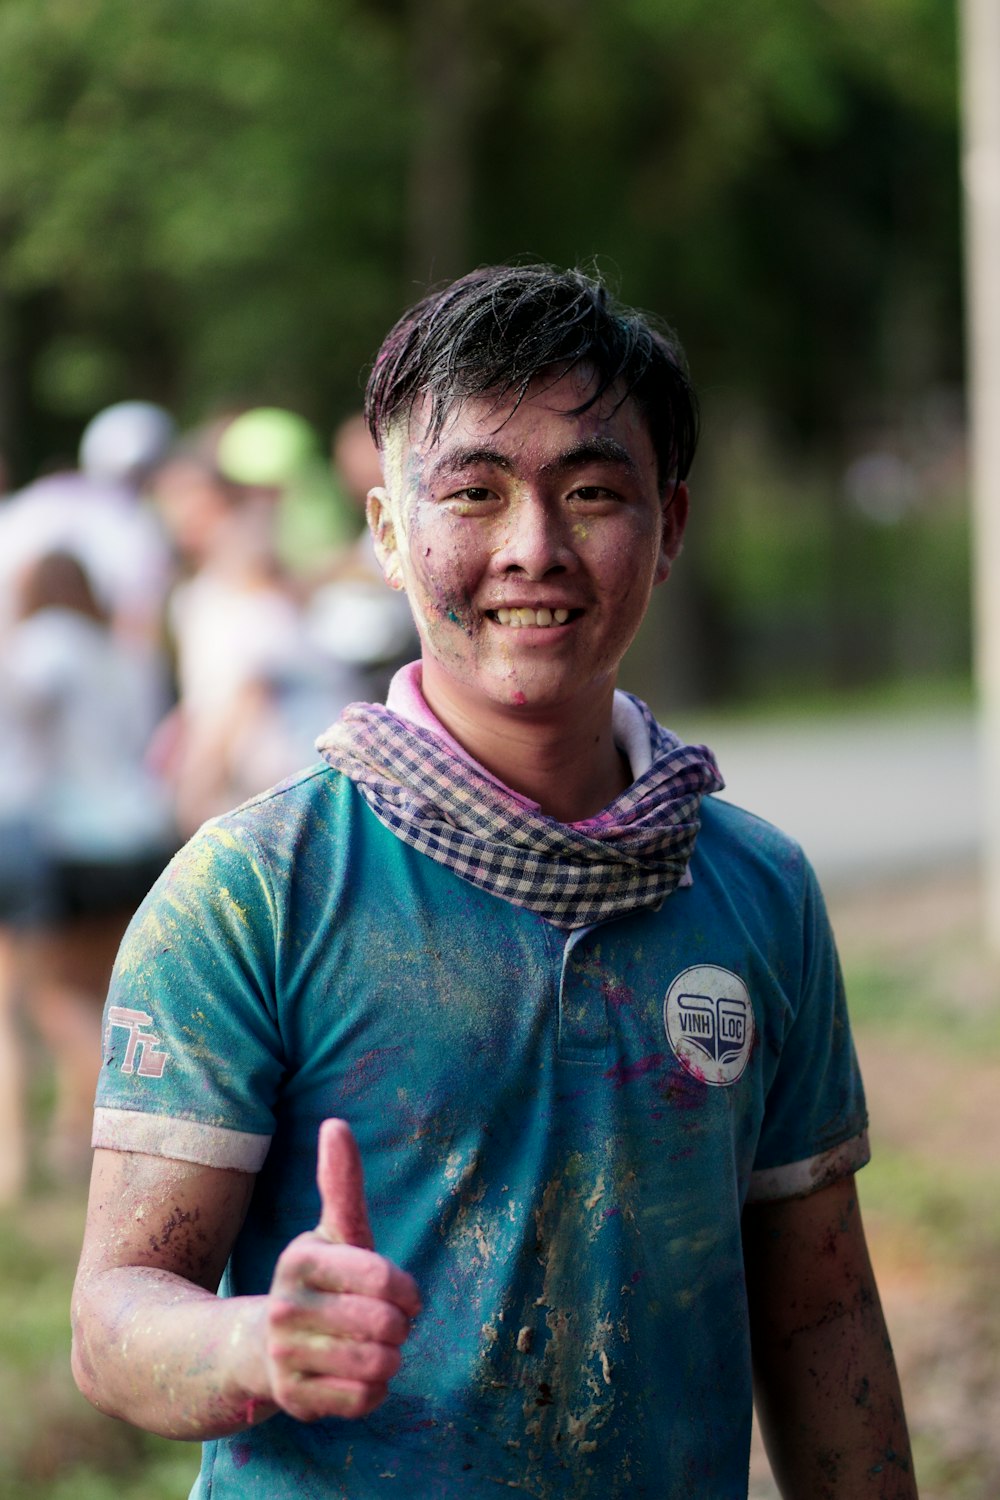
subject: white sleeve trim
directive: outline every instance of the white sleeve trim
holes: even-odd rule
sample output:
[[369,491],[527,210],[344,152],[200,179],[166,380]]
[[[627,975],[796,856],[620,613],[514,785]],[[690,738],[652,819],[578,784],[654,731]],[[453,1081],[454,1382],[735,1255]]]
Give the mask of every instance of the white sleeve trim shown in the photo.
[[116,1108],[99,1107],[95,1110],[92,1147],[121,1151],[130,1151],[256,1174],[264,1163],[270,1144],[271,1136],[238,1131],[188,1120]]
[[746,1202],[751,1203],[806,1196],[863,1167],[871,1157],[867,1130],[863,1130],[860,1134],[829,1150],[804,1160],[771,1168],[758,1169],[752,1173]]

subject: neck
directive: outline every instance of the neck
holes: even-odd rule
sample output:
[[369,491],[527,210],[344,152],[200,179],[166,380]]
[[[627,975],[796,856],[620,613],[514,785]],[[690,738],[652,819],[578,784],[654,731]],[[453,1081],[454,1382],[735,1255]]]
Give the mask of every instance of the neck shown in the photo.
[[632,780],[627,760],[614,743],[612,731],[613,681],[602,695],[555,712],[517,715],[488,703],[471,705],[455,697],[424,673],[423,693],[428,705],[454,738],[479,762],[508,787],[535,802],[545,814],[567,824],[594,816],[625,790]]

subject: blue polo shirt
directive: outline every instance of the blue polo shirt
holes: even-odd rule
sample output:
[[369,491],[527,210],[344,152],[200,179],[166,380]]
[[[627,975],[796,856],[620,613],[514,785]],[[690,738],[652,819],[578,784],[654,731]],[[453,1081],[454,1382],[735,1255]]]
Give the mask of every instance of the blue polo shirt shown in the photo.
[[197,1497],[495,1496],[498,1487],[536,1497],[735,1500],[746,1495],[751,1406],[749,1342],[739,1215],[747,1199],[801,1194],[866,1160],[865,1113],[833,943],[815,878],[797,846],[761,819],[706,798],[688,885],[660,907],[569,933],[472,885],[395,838],[340,773],[320,766],[207,825],[174,860],[134,919],[120,956],[108,1004],[94,1143],[257,1172],[254,1194],[221,1288],[223,1295],[266,1292],[280,1250],[319,1219],[315,1150],[321,1120],[342,1115],[359,1139],[376,1248],[414,1275],[425,1303],[386,1402],[365,1421],[300,1424],[284,1415],[205,1447]]

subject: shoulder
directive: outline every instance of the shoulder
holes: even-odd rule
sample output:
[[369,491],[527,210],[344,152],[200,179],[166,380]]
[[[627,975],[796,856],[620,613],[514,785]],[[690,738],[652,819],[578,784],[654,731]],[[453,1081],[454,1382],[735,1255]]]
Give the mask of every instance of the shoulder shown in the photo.
[[701,810],[701,826],[694,856],[716,868],[730,878],[741,878],[751,881],[781,884],[796,890],[815,880],[807,856],[798,842],[773,824],[746,809],[716,796],[703,799]]
[[273,956],[288,930],[290,914],[302,907],[301,889],[327,886],[320,873],[337,865],[349,868],[349,857],[330,857],[338,839],[338,807],[351,796],[350,784],[328,768],[313,767],[259,795],[230,812],[210,819],[177,851],[140,906],[132,922],[118,962],[131,969],[154,959],[153,955],[259,951]]
[[171,863],[176,877],[211,889],[224,877],[262,895],[268,903],[280,907],[294,901],[297,887],[324,888],[328,893],[348,883],[381,830],[349,778],[328,765],[316,763],[256,795],[230,811],[212,818],[202,825]]
[[183,851],[199,857],[211,850],[239,852],[264,860],[268,866],[281,866],[294,857],[302,854],[306,845],[317,840],[335,840],[351,814],[354,794],[351,782],[339,772],[317,762],[256,795],[230,811],[210,819],[199,828]]
[[694,889],[711,909],[728,913],[746,927],[766,949],[775,941],[787,955],[791,946],[804,945],[804,956],[827,949],[832,942],[824,898],[811,863],[799,842],[770,822],[738,806],[713,796],[702,803],[702,824],[691,865]]

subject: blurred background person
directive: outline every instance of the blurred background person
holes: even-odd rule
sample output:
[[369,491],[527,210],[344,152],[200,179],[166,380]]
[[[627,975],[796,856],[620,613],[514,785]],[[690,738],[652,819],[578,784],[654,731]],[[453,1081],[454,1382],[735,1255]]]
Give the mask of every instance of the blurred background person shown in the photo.
[[406,599],[387,587],[376,560],[365,517],[368,490],[382,482],[380,458],[361,412],[351,413],[334,431],[329,464],[322,463],[314,429],[298,414],[278,408],[256,408],[238,415],[219,436],[217,460],[220,473],[238,483],[270,495],[274,501],[274,555],[304,605],[308,640],[324,659],[335,712],[351,700],[382,701],[395,668],[418,655],[419,645]]
[[352,701],[382,702],[394,671],[419,655],[419,644],[406,596],[387,587],[375,556],[372,538],[364,519],[368,490],[382,483],[381,461],[361,411],[348,416],[334,431],[331,453],[333,472],[355,516],[356,535],[329,563],[324,580],[312,591],[308,608],[308,627],[312,641],[338,666],[342,705]]
[[25,1182],[24,1071],[13,1005],[16,994],[25,998],[28,1018],[43,1039],[53,1066],[55,1095],[46,1153],[48,1168],[59,1179],[79,1177],[89,1163],[90,1108],[100,1063],[101,1012],[114,957],[128,920],[177,843],[168,797],[142,764],[148,735],[145,697],[137,688],[136,660],[116,634],[81,561],[68,551],[51,551],[27,563],[13,580],[11,620],[0,650],[0,826],[4,855],[0,880],[5,1025],[0,1067],[6,1074],[4,1186],[11,1197]]
[[0,508],[0,605],[9,617],[13,578],[30,561],[54,549],[72,553],[83,565],[115,631],[124,637],[149,639],[158,629],[160,609],[169,579],[169,548],[154,514],[141,498],[141,489],[149,473],[165,456],[175,436],[175,422],[163,408],[141,400],[118,403],[98,413],[85,427],[79,445],[79,467],[47,474],[8,497]]
[[250,408],[234,416],[220,428],[216,454],[218,472],[238,485],[269,494],[274,503],[274,549],[276,561],[304,597],[309,593],[337,555],[355,540],[363,519],[352,502],[325,460],[315,428],[295,411],[271,406]]
[[57,550],[73,555],[81,565],[111,629],[135,661],[134,691],[145,695],[143,707],[150,729],[166,707],[168,687],[161,654],[163,609],[172,571],[171,551],[161,525],[142,492],[152,468],[163,459],[175,435],[175,420],[162,408],[146,401],[125,401],[102,410],[85,426],[79,446],[79,467],[46,474],[12,495],[0,505],[0,635],[11,622],[18,574],[44,555]]
[[315,759],[314,740],[333,716],[335,697],[322,660],[308,638],[295,585],[277,554],[277,486],[239,484],[219,470],[217,431],[207,430],[189,438],[158,471],[153,486],[154,500],[177,552],[182,573],[167,606],[167,629],[175,666],[177,704],[158,729],[152,752],[154,764],[172,786],[179,825],[187,834],[211,816],[241,802]]

